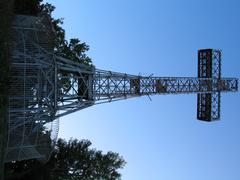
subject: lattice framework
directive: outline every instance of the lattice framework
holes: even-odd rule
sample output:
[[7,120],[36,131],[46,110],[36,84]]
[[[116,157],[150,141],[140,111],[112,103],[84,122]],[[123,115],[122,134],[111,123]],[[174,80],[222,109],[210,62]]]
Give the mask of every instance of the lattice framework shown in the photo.
[[162,77],[140,76],[97,69],[93,66],[74,61],[54,55],[53,42],[54,34],[48,19],[25,16],[17,16],[12,27],[12,55],[11,76],[9,94],[9,108],[8,137],[5,162],[36,158],[47,159],[53,149],[58,133],[58,118],[93,105],[121,100],[134,97],[144,96],[172,94],[185,94],[193,93],[198,94],[198,111],[197,115],[198,119],[206,121],[216,120],[220,118],[220,93],[225,92],[234,92],[238,91],[238,79],[234,78],[221,78],[221,51],[209,49],[199,51],[198,56],[198,77]]

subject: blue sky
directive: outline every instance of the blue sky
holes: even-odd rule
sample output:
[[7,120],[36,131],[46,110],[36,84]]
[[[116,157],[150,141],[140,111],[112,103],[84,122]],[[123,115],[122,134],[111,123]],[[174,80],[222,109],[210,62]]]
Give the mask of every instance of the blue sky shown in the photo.
[[[163,76],[197,76],[197,50],[201,48],[220,48],[223,52],[222,68],[223,76],[234,77],[240,77],[240,1],[234,0],[194,0],[184,0],[180,1],[174,0],[165,1],[157,0],[121,0],[116,1],[104,0],[71,0],[67,1],[59,0],[46,0],[56,6],[55,17],[63,17],[67,38],[77,37],[91,46],[89,54],[97,68],[135,74]],[[196,120],[196,95],[153,96],[151,101],[145,97],[94,106],[67,116],[60,119],[60,130],[59,137],[67,139],[71,137],[91,140],[93,147],[105,151],[112,151],[117,152],[124,157],[127,163],[122,172],[124,180],[236,180],[240,180],[240,107],[240,93],[222,94],[222,104],[221,121],[206,123]]]

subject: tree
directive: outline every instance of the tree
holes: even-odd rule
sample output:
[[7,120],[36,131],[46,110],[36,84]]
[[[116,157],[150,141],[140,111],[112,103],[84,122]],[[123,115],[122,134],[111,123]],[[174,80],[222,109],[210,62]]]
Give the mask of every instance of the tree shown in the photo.
[[102,179],[120,179],[121,175],[117,170],[124,167],[125,163],[123,158],[116,153],[110,152],[104,153],[95,149],[90,148],[91,144],[90,140],[82,140],[72,139],[67,142],[60,138],[56,144],[56,150],[52,154],[48,162],[45,164],[35,160],[22,161],[13,163],[8,163],[6,167],[8,174],[10,173],[13,175],[6,178],[9,180],[26,180],[30,179],[43,180],[76,180],[83,179],[81,180]]
[[54,51],[56,55],[61,56],[67,58],[76,62],[82,63],[86,65],[92,65],[92,61],[90,57],[88,57],[86,53],[89,49],[89,47],[85,42],[81,42],[78,38],[73,38],[68,41],[66,40],[65,35],[65,31],[61,26],[63,23],[63,19],[55,19],[52,17],[52,13],[55,9],[56,8],[52,5],[47,3],[45,4],[41,4],[40,6],[39,13],[43,16],[47,16],[50,18],[51,22],[52,23],[55,30],[56,34],[55,46]]
[[64,23],[62,18],[58,19],[56,19],[52,17],[52,13],[55,9],[56,8],[52,5],[48,3],[42,3],[43,0],[15,0],[14,3],[14,10],[15,14],[29,15],[34,16],[46,16],[50,20],[52,24],[56,34],[55,45],[54,50],[55,54],[69,59],[77,62],[86,64],[87,65],[91,65],[92,63],[91,58],[88,57],[86,53],[89,49],[89,47],[86,43],[82,42],[77,38],[70,39],[69,41],[66,40],[65,35],[65,30],[60,26]]
[[16,14],[31,15],[35,16],[39,13],[40,7],[40,2],[41,4],[42,0],[14,0],[14,7],[15,7],[14,11]]

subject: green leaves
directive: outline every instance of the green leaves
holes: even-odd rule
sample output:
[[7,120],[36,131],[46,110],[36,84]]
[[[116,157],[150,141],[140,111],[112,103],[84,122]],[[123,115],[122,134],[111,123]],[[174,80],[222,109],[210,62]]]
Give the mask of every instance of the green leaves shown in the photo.
[[49,161],[47,164],[43,164],[35,160],[31,160],[18,162],[8,163],[6,167],[11,174],[12,175],[10,179],[14,180],[17,176],[19,179],[19,173],[21,173],[21,179],[24,179],[28,177],[39,180],[45,179],[54,180],[76,180],[107,179],[120,179],[121,175],[118,171],[119,169],[123,168],[126,163],[123,158],[116,153],[112,152],[108,152],[105,154],[101,151],[91,148],[91,142],[88,140],[82,140],[72,139],[67,142],[63,139],[59,139],[56,144],[56,149],[51,156]]
[[91,142],[87,140],[82,140],[80,141],[76,139],[71,139],[68,143],[60,138],[57,143],[58,148],[56,154],[52,156],[51,160],[57,162],[55,165],[55,170],[52,174],[55,179],[61,179],[63,176],[68,177],[72,177],[69,179],[117,179],[121,177],[117,170],[125,165],[125,160],[116,153],[110,152],[106,154],[101,151],[96,150],[91,148]]
[[84,42],[82,43],[79,39],[75,38],[74,39],[70,39],[70,41],[69,42],[65,41],[56,51],[56,55],[57,53],[58,55],[66,58],[76,62],[85,64],[86,65],[91,65],[92,63],[91,59],[86,55],[86,53],[89,49],[89,46],[85,43]]
[[63,18],[58,19],[54,19],[52,16],[52,12],[56,9],[55,8],[52,4],[46,3],[42,3],[43,0],[15,0],[14,6],[15,8],[15,13],[17,14],[21,14],[35,16],[45,16],[50,20],[52,25],[55,32],[55,41],[54,50],[55,54],[59,55],[76,62],[82,63],[86,65],[91,65],[92,63],[91,58],[88,57],[86,53],[89,49],[89,46],[85,43],[76,38],[70,39],[70,41],[67,41],[65,37],[65,31],[62,27],[63,22]]

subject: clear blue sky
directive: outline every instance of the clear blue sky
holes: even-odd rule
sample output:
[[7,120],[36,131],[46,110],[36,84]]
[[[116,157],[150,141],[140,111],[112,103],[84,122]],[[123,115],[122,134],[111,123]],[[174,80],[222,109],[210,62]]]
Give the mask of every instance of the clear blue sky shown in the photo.
[[[97,67],[103,69],[136,74],[148,75],[152,74],[160,76],[197,76],[197,50],[201,48],[219,48],[223,50],[223,76],[240,77],[240,0],[170,0],[166,1],[156,0],[71,0],[67,1],[59,0],[46,0],[56,6],[55,17],[63,17],[67,38],[76,37],[90,45],[89,55]],[[160,96],[154,96],[152,101],[145,97],[116,102],[109,104],[94,106],[65,117],[60,120],[60,132],[59,137],[67,139],[71,137],[82,139],[88,139],[92,141],[93,147],[105,151],[112,151],[120,153],[128,163],[122,171],[123,179],[130,180],[240,180],[240,93],[222,95],[222,104],[221,121],[210,123],[201,122],[196,120],[196,95]]]

